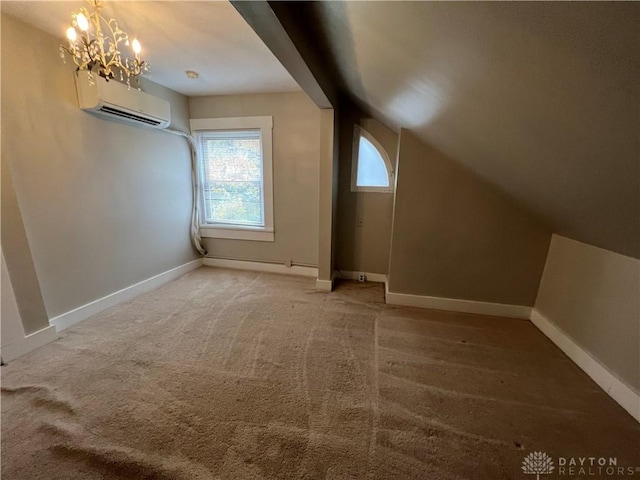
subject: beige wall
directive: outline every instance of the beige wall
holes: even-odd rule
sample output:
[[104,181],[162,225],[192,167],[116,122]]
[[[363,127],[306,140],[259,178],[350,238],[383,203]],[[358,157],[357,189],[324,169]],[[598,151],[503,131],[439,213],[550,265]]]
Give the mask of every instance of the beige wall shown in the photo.
[[335,184],[335,134],[337,127],[334,109],[322,109],[321,114],[319,176],[319,234],[318,243],[319,247],[318,280],[331,281],[333,277],[335,258],[335,209],[336,205]]
[[48,319],[37,274],[35,268],[21,213],[14,188],[10,169],[3,149],[0,161],[1,165],[1,198],[0,202],[1,232],[0,240],[5,257],[7,276],[10,280],[12,292],[16,300],[16,305],[26,334],[32,333],[48,326]]
[[0,289],[1,293],[0,300],[0,343],[2,347],[21,340],[24,338],[25,334],[19,310],[8,272],[4,260],[4,256],[0,250]]
[[[57,54],[58,39],[26,25],[11,17],[2,15],[2,162],[9,163],[19,205],[48,316],[53,317],[197,258],[190,244],[189,234],[191,187],[189,151],[184,139],[158,131],[118,123],[93,116],[78,109],[77,105],[72,66],[62,64]],[[152,92],[171,100],[175,125],[184,127],[186,123],[187,98],[155,85]],[[3,229],[3,249],[8,267],[18,251],[5,247],[6,236],[15,234]],[[4,220],[5,206],[3,201],[2,214]]]
[[400,293],[530,306],[534,304],[551,234],[532,218],[488,185],[460,167],[457,163],[425,145],[410,132],[404,129],[400,131],[397,184],[394,213],[389,279],[389,291]]
[[553,323],[621,380],[640,393],[640,264],[639,260],[553,234],[551,243],[535,307],[544,317]]
[[393,193],[351,192],[351,180],[354,125],[360,125],[377,139],[385,149],[394,165],[397,158],[398,135],[379,122],[370,118],[364,118],[355,107],[343,111],[340,123],[340,157],[338,219],[338,238],[336,270],[386,274],[388,270],[393,210]]
[[274,223],[275,242],[217,239],[204,239],[209,257],[239,259],[285,263],[289,259],[295,264],[318,266],[319,202],[320,109],[303,93],[278,93],[249,95],[190,97],[189,104],[191,118],[216,118],[250,116],[273,116]]

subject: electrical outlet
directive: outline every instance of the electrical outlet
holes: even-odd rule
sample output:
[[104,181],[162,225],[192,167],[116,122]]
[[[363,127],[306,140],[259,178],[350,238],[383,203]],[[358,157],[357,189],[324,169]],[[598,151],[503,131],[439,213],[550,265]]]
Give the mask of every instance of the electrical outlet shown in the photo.
[[358,276],[358,281],[360,282],[364,282],[366,281],[366,277],[364,273],[360,273]]

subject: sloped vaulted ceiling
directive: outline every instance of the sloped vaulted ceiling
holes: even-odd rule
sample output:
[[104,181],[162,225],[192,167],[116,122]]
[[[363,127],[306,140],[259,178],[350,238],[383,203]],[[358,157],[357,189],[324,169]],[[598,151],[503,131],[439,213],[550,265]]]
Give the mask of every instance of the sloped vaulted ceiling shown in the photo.
[[640,3],[470,2],[312,2],[305,5],[288,4],[306,18],[329,62],[334,65],[346,90],[376,117],[394,128],[408,128],[426,142],[439,149],[502,190],[547,223],[556,233],[630,256],[640,257],[640,119]]

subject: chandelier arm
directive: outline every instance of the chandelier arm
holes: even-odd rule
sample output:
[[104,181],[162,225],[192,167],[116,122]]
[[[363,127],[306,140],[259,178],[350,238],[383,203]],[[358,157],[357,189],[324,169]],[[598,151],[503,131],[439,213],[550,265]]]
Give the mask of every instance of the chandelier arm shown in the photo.
[[[119,31],[123,34],[120,38],[116,32],[120,30],[117,22],[113,19],[107,21],[103,16],[96,12],[95,16],[96,30],[98,33],[110,47],[113,47],[113,53],[111,53],[111,48],[107,54],[104,49],[104,43],[100,41],[102,64],[103,69],[108,75],[111,71],[111,66],[119,67],[128,76],[135,75],[121,60],[119,48],[119,43],[125,39],[128,41],[128,36],[125,32]],[[108,29],[109,36],[105,36],[102,31],[102,25],[103,21]],[[116,29],[113,28],[111,21],[115,24]]]
[[[102,33],[100,23],[100,18],[99,9],[102,7],[95,1],[94,7],[94,11],[88,15],[91,22],[95,28],[95,38],[102,38]],[[103,53],[102,48],[101,49],[101,53]]]
[[[105,19],[101,16],[98,16],[100,20],[104,21],[110,32],[110,36],[105,37],[105,41],[112,47],[114,52],[111,56],[111,59],[108,63],[109,66],[113,64],[117,66],[121,66],[119,51],[118,47],[119,41],[112,27],[110,22]],[[111,51],[111,49],[108,50]]]
[[[106,67],[115,66],[122,67],[118,50],[117,49],[117,43],[113,43],[114,41],[112,38],[106,37],[104,41],[114,46],[114,54],[104,54],[104,61]],[[107,62],[107,55],[109,55],[109,59]]]
[[110,62],[107,62],[107,60],[104,49],[104,36],[102,32],[101,25],[101,16],[99,13],[100,4],[96,1],[95,4],[95,10],[90,16],[96,30],[95,37],[97,38],[92,41],[97,43],[99,49],[101,73],[107,78],[111,76]]
[[69,54],[74,62],[78,68],[78,69],[83,68],[83,67],[82,63],[77,61],[76,53],[75,52],[75,48],[72,50],[62,45],[61,44],[61,48]]
[[85,48],[85,50],[90,61],[90,62],[85,63],[85,65],[89,64],[93,65],[90,67],[90,70],[94,64],[101,64],[100,59],[96,59],[92,52],[93,52],[92,45],[99,43],[96,39],[90,40],[89,40],[87,36],[87,41],[84,42]]

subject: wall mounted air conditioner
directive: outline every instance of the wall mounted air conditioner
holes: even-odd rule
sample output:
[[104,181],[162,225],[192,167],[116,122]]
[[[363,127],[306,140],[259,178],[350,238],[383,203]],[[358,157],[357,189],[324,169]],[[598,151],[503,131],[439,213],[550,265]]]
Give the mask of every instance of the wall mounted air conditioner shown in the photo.
[[170,105],[168,101],[137,90],[114,80],[107,81],[94,72],[90,80],[88,71],[77,71],[76,76],[76,83],[79,108],[113,119],[117,119],[138,125],[156,128],[165,128],[169,126],[171,120]]

